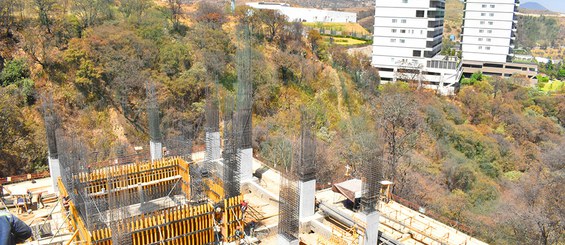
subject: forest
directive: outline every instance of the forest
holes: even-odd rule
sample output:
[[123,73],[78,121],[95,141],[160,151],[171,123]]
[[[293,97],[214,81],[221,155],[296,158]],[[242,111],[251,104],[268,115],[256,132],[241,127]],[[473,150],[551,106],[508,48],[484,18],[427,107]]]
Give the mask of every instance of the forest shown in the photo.
[[[179,123],[196,125],[197,129],[203,124],[206,89],[214,84],[222,98],[237,93],[237,50],[241,47],[240,26],[249,26],[252,34],[253,120],[253,146],[255,155],[283,172],[289,164],[276,156],[282,152],[291,150],[298,138],[301,110],[307,110],[314,118],[317,143],[317,178],[320,183],[338,182],[362,174],[356,170],[363,162],[372,161],[383,173],[383,179],[393,180],[395,194],[472,228],[474,236],[492,244],[565,244],[565,189],[565,94],[547,92],[525,85],[521,77],[503,78],[489,77],[478,74],[462,86],[458,95],[444,98],[410,83],[380,84],[378,72],[362,54],[349,52],[343,47],[330,45],[315,31],[303,34],[302,24],[288,22],[283,16],[271,11],[251,11],[239,6],[233,14],[228,6],[203,2],[193,5],[181,4],[180,0],[155,1],[143,0],[2,0],[0,4],[0,123],[0,177],[47,170],[47,146],[42,113],[45,103],[51,100],[59,115],[60,134],[82,139],[98,161],[116,157],[118,150],[133,155],[135,146],[145,146],[149,139],[146,86],[155,83],[161,115],[161,126],[165,143],[179,133]],[[195,149],[204,145],[202,129],[196,130]],[[346,166],[353,170],[346,177]]]

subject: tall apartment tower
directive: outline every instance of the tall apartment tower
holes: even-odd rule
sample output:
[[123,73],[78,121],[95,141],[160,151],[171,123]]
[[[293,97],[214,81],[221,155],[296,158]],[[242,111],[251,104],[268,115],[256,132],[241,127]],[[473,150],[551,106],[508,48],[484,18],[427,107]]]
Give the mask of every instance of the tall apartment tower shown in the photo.
[[406,80],[406,73],[414,80],[423,81],[424,86],[439,90],[443,93],[449,94],[453,93],[455,85],[459,82],[461,75],[461,68],[456,57],[446,57],[439,54],[442,48],[442,44],[445,8],[445,0],[376,0],[375,9],[375,20],[372,64],[379,69],[382,82],[391,82],[399,80]]
[[464,19],[462,37],[462,54],[464,74],[467,76],[475,72],[480,71],[487,75],[502,76],[509,77],[516,73],[526,75],[531,78],[537,74],[537,66],[532,64],[520,64],[512,63],[512,54],[516,37],[517,13],[519,4],[519,0],[465,0]]
[[511,55],[514,44],[517,20],[515,14],[519,4],[519,0],[466,0],[465,4],[463,28],[462,41],[463,60],[505,63],[511,60]]

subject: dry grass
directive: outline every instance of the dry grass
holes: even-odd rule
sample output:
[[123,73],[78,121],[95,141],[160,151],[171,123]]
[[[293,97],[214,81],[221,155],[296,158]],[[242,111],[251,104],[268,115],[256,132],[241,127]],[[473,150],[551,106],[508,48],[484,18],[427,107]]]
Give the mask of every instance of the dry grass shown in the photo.
[[370,35],[370,33],[358,23],[331,23],[311,22],[307,22],[303,23],[303,25],[308,27],[321,28],[334,30],[338,31],[349,32],[355,32],[359,34],[366,35]]

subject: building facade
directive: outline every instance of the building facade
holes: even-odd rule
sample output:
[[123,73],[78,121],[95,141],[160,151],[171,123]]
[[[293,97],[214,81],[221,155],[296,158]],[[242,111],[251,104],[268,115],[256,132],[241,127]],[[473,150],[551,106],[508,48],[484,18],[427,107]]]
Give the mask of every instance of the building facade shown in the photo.
[[289,4],[283,3],[259,2],[249,2],[251,3],[246,3],[246,5],[256,9],[266,9],[279,11],[282,14],[287,16],[289,21],[306,22],[322,22],[345,23],[352,23],[357,22],[357,13],[350,12],[332,11],[319,9],[291,7]]
[[463,72],[465,76],[469,76],[473,73],[477,72],[481,72],[486,75],[508,77],[518,74],[533,78],[537,75],[538,69],[535,63],[528,64],[523,62],[517,63],[512,63],[514,44],[516,37],[517,13],[519,5],[519,0],[465,0],[464,18],[461,38],[462,46]]
[[519,4],[519,0],[466,0],[465,4],[462,41],[463,60],[491,62],[503,63],[511,61],[511,55],[514,45],[517,20],[516,13]]
[[461,76],[461,66],[459,60],[455,57],[446,57],[439,54],[442,49],[442,44],[445,8],[445,0],[376,0],[375,9],[375,20],[372,64],[379,69],[382,82],[390,82],[400,80],[405,81],[409,80],[421,82],[423,86],[440,90],[441,93],[452,94]]

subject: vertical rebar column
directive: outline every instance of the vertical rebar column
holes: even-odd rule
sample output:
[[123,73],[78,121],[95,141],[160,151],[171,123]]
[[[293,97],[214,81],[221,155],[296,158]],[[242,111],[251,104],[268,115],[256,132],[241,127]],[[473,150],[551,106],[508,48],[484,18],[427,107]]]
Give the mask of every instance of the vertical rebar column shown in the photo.
[[218,94],[217,87],[210,85],[206,91],[206,105],[205,110],[206,122],[205,126],[206,140],[206,151],[205,160],[207,166],[210,162],[221,158],[221,151],[219,125],[219,109]]
[[[143,196],[143,191],[139,185],[138,191],[134,192],[119,190],[108,190],[107,194],[109,219],[108,226],[110,228],[112,235],[112,244],[122,244],[126,245],[133,244],[130,226],[129,225],[130,221],[129,217],[129,213],[127,209],[127,205],[131,205],[133,201],[131,199],[134,195]],[[124,174],[107,180],[117,186],[128,186],[128,176]],[[140,209],[143,209],[144,204],[142,200]]]
[[316,148],[316,143],[315,136],[312,132],[313,120],[304,109],[302,109],[301,116],[301,123],[300,146],[299,150],[297,172],[299,180],[300,203],[299,218],[302,219],[314,215],[316,184],[315,168]]
[[376,210],[378,203],[378,197],[380,190],[381,166],[380,161],[382,155],[378,151],[368,155],[371,156],[363,159],[362,168],[362,181],[363,185],[362,187],[361,210],[364,216],[364,220],[366,225],[365,229],[364,244],[377,244],[378,237],[379,215]]
[[239,129],[235,127],[237,119],[237,112],[234,116],[233,105],[233,100],[230,98],[226,98],[226,106],[224,122],[224,144],[223,159],[224,163],[223,174],[223,179],[225,195],[225,199],[236,196],[240,194],[240,161],[238,151],[238,135],[240,134]]
[[53,190],[57,193],[60,191],[57,187],[57,180],[61,175],[61,168],[58,153],[56,132],[59,125],[58,118],[53,105],[53,99],[51,95],[46,95],[48,96],[44,96],[42,106],[45,128],[46,132],[48,147],[48,161]]
[[250,32],[248,24],[243,24],[240,28],[240,34],[242,45],[242,47],[237,50],[237,72],[238,76],[237,99],[237,114],[236,127],[241,134],[238,137],[238,149],[240,153],[241,164],[240,167],[242,181],[248,180],[252,178],[253,151],[252,146],[252,95],[253,91],[252,80],[253,76],[252,71],[252,53]]
[[147,95],[147,113],[150,137],[150,147],[151,159],[152,161],[157,160],[162,158],[162,147],[160,125],[160,120],[157,99],[154,83],[148,81],[146,85]]
[[[296,171],[291,165],[289,173],[281,174],[279,197],[279,212],[278,235],[278,244],[298,244],[299,230],[300,201],[299,190]],[[292,157],[292,153],[284,157]]]

